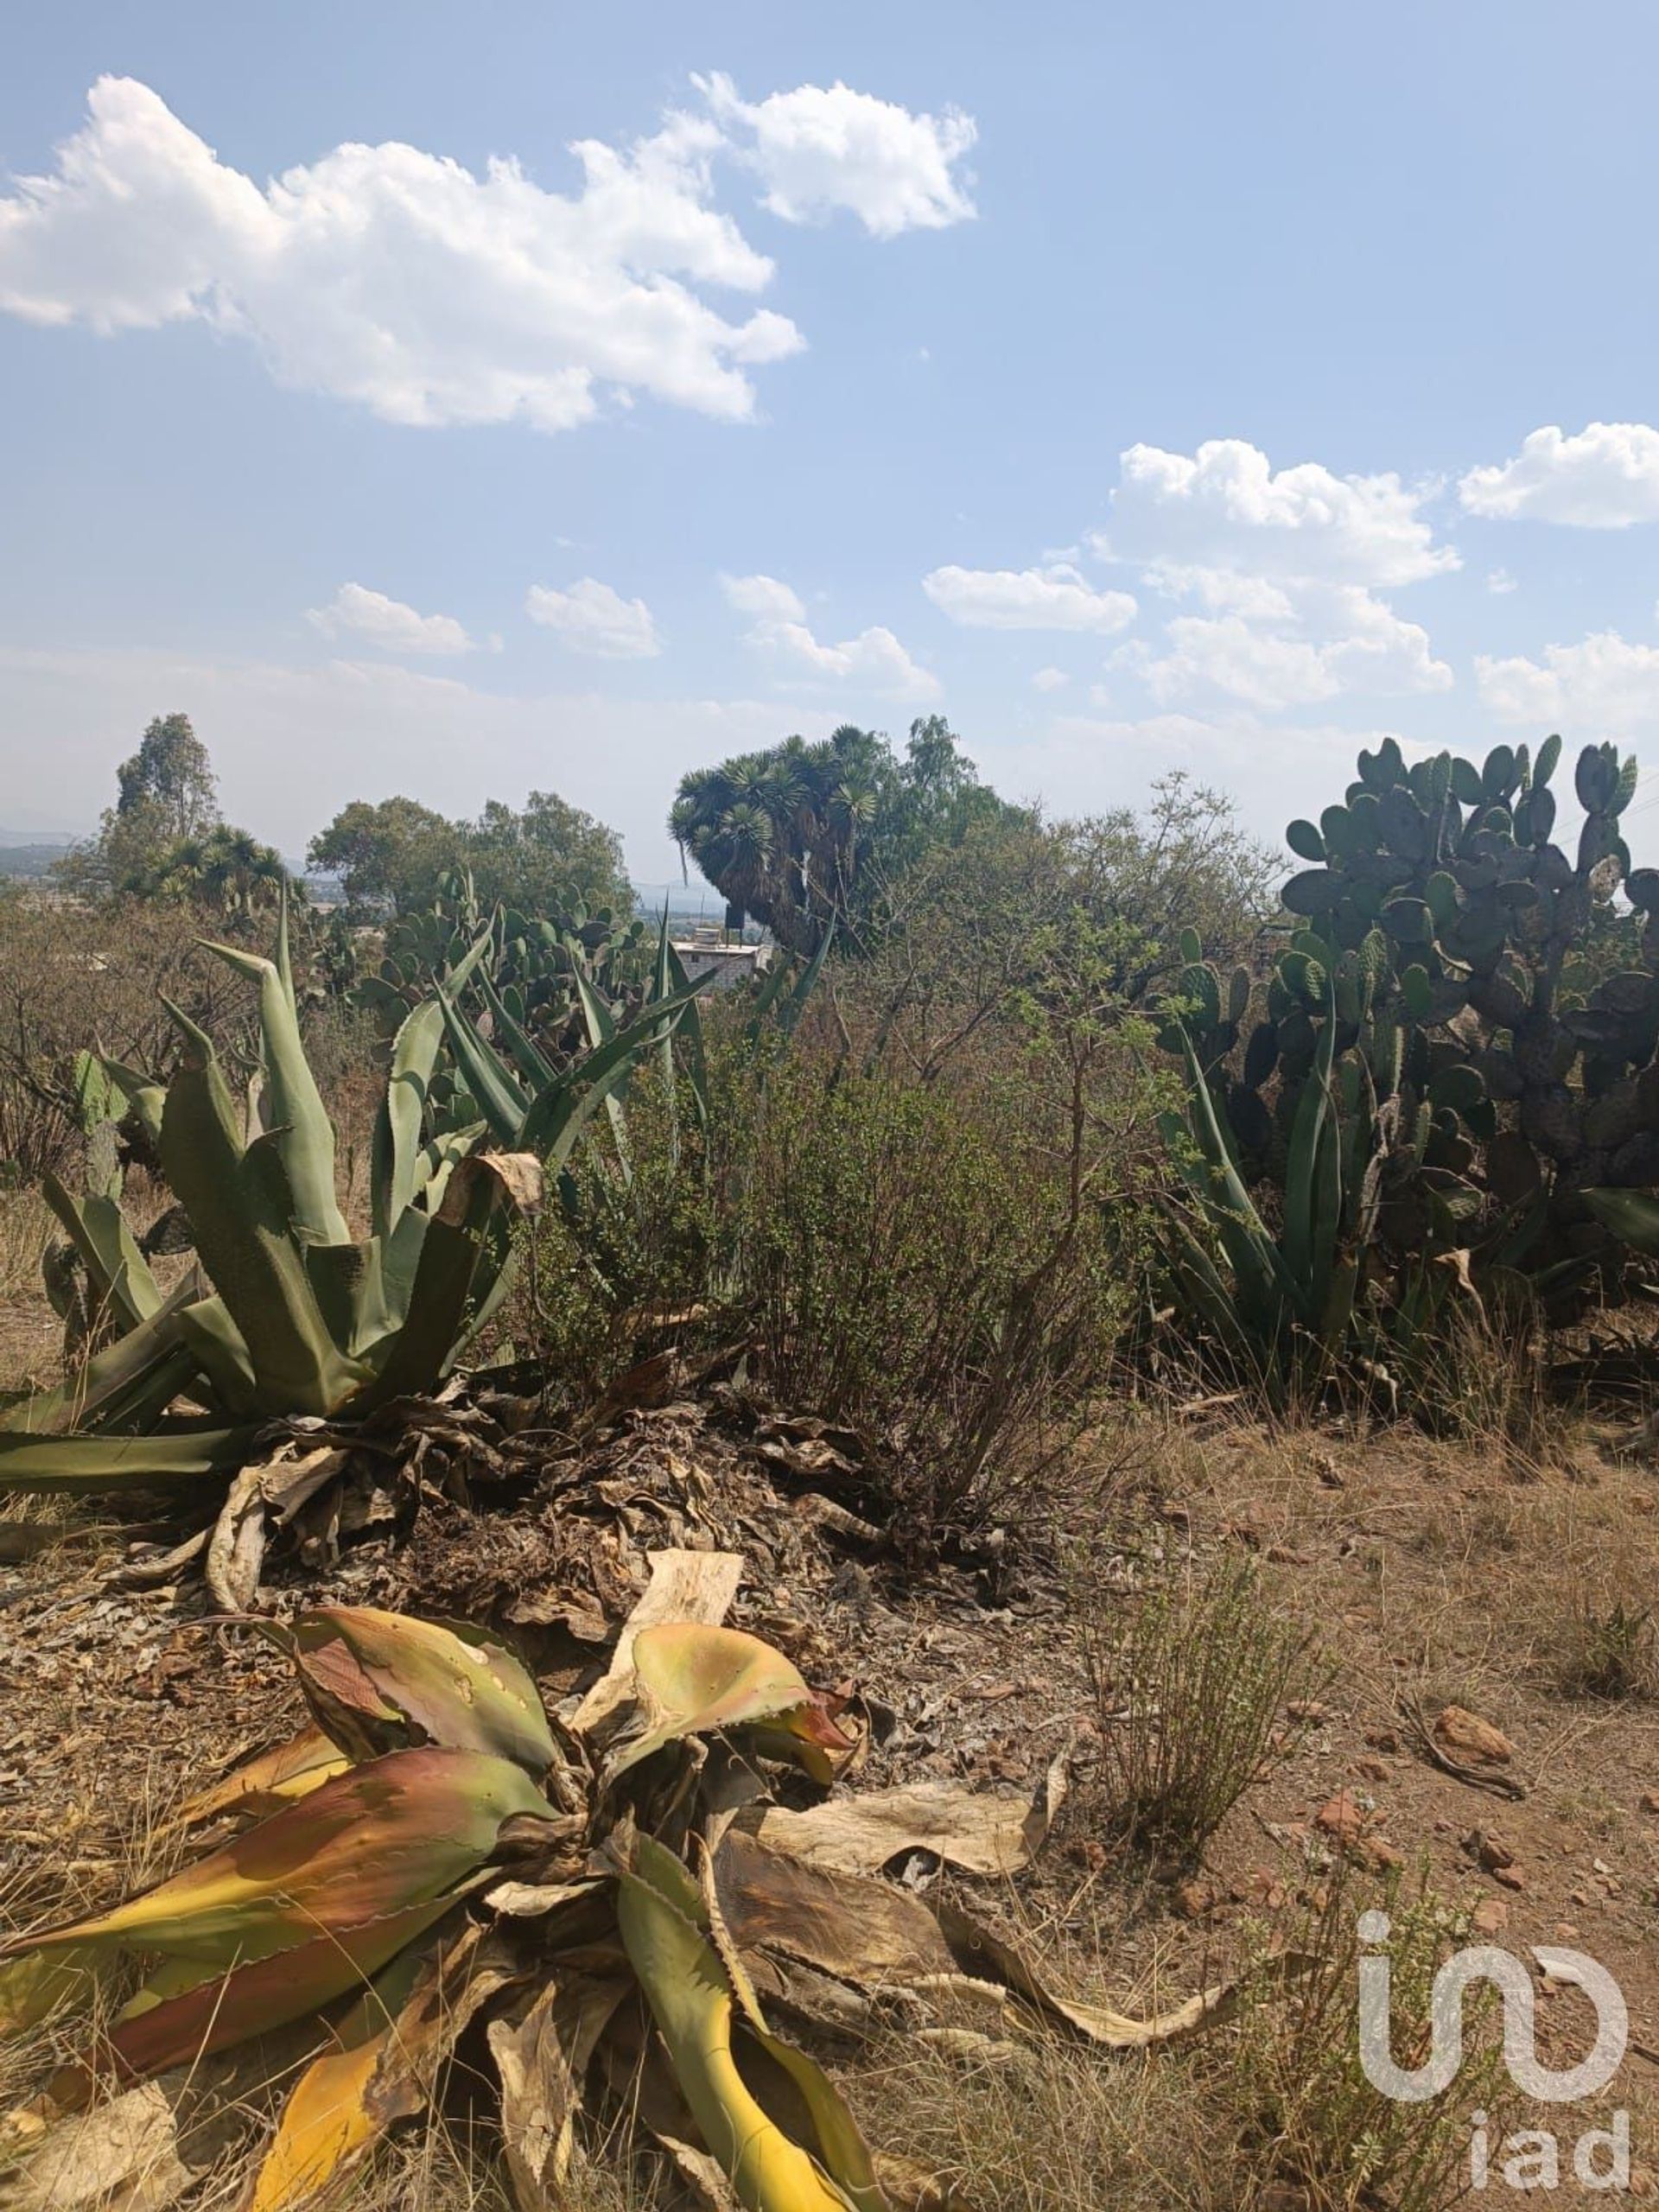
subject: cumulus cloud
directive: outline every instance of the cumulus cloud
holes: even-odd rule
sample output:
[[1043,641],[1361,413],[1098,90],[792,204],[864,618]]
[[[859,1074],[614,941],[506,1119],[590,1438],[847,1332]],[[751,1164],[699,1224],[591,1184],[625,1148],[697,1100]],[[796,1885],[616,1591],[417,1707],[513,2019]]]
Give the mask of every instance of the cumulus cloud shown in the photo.
[[1033,688],[1042,693],[1051,693],[1065,687],[1070,680],[1065,671],[1049,664],[1036,671],[1030,679]]
[[1137,443],[1121,455],[1121,480],[1111,498],[1109,524],[1092,540],[1096,551],[1113,560],[1270,577],[1285,576],[1383,587],[1415,582],[1459,567],[1456,550],[1434,545],[1432,525],[1421,516],[1429,493],[1406,487],[1395,474],[1342,476],[1311,461],[1274,472],[1266,454],[1243,440],[1207,441],[1191,456]]
[[798,224],[822,221],[841,210],[850,211],[877,238],[890,238],[909,230],[941,228],[974,217],[976,209],[957,167],[976,141],[974,119],[951,108],[939,117],[914,111],[836,83],[828,88],[807,85],[751,104],[741,99],[730,77],[716,73],[694,79],[720,124],[748,139],[741,156],[764,182],[764,204],[780,219]]
[[1213,693],[1263,709],[1308,705],[1351,694],[1444,690],[1454,681],[1450,668],[1433,657],[1427,633],[1362,587],[1304,582],[1276,587],[1269,601],[1216,614],[1177,616],[1166,625],[1167,650],[1125,649],[1118,663],[1141,675],[1160,704]]
[[1263,709],[1309,706],[1350,694],[1440,690],[1452,683],[1452,670],[1433,657],[1426,630],[1400,616],[1380,592],[1443,575],[1460,565],[1456,549],[1438,544],[1423,510],[1430,493],[1406,486],[1394,474],[1343,476],[1313,461],[1274,470],[1267,454],[1243,440],[1212,440],[1187,455],[1140,443],[1123,453],[1107,528],[1089,541],[1099,557],[1138,567],[1147,587],[1177,604],[1160,646],[1141,641],[1116,653],[1113,667],[1141,677],[1160,705],[1212,696]]
[[353,582],[342,584],[327,607],[308,610],[307,619],[327,637],[335,638],[347,632],[389,651],[429,655],[457,655],[474,650],[474,642],[456,619],[441,614],[423,616],[412,607]]
[[543,430],[560,430],[593,417],[603,396],[644,394],[712,416],[742,420],[755,411],[749,368],[785,358],[804,343],[793,323],[767,309],[727,321],[694,287],[757,292],[773,268],[710,203],[710,159],[723,142],[712,120],[671,116],[659,133],[621,149],[588,140],[572,147],[584,180],[573,194],[543,190],[512,160],[492,160],[483,175],[407,144],[345,144],[262,187],[219,157],[144,84],[106,75],[92,88],[87,124],[61,148],[52,175],[22,177],[0,205],[0,308],[41,324],[85,323],[102,334],[195,319],[254,342],[281,383],[361,402],[386,420],[416,426],[526,420]]
[[1559,426],[1541,427],[1524,438],[1519,454],[1500,464],[1475,467],[1460,480],[1458,491],[1464,508],[1475,514],[1497,519],[1530,518],[1592,529],[1618,529],[1659,519],[1659,430],[1647,424],[1592,423],[1581,433],[1566,436]]
[[643,599],[624,600],[611,586],[586,576],[564,591],[536,584],[526,594],[526,610],[532,620],[555,632],[569,649],[594,657],[616,659],[654,657],[663,649],[651,611]]
[[938,699],[942,690],[937,677],[914,662],[892,631],[878,625],[836,645],[820,641],[807,623],[804,605],[791,588],[779,580],[762,575],[721,578],[727,602],[752,620],[747,640],[784,668],[816,682],[862,689],[874,695],[918,703]]
[[1118,590],[1095,590],[1073,566],[1057,563],[1038,570],[974,570],[953,565],[935,569],[923,579],[923,589],[932,602],[954,621],[967,626],[1006,630],[1090,632],[1109,635],[1125,628],[1134,619],[1138,607],[1132,594]]
[[1541,658],[1477,657],[1476,677],[1479,697],[1491,712],[1504,721],[1544,728],[1565,728],[1584,741],[1605,735],[1627,736],[1659,727],[1659,648],[1626,639],[1615,631],[1588,635],[1580,644],[1548,645]]

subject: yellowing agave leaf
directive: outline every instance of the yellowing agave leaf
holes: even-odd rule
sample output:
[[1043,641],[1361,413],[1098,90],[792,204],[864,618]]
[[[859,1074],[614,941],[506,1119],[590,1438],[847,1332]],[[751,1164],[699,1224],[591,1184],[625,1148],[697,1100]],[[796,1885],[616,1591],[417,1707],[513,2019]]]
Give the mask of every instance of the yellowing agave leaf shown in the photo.
[[247,2212],[291,2212],[341,2182],[382,2131],[365,2101],[392,2033],[390,2026],[357,2046],[327,2051],[308,2066],[285,2103],[278,2131],[258,2169],[251,2195],[246,2200]]
[[556,1751],[534,1681],[511,1651],[480,1630],[461,1625],[448,1626],[366,1607],[336,1607],[301,1614],[290,1625],[269,1631],[291,1652],[313,1712],[335,1741],[356,1757],[370,1757],[400,1744],[422,1742],[493,1754],[512,1761],[538,1778],[554,1764]]
[[311,2063],[289,2097],[246,2202],[246,2212],[296,2212],[332,2195],[365,2160],[392,2123],[423,2110],[434,2090],[438,2069],[480,2006],[511,1978],[504,1954],[468,1926],[435,1958],[423,1962],[411,1952],[396,1961],[340,2024],[340,2044]]
[[636,1692],[646,1720],[645,1733],[619,1748],[607,1771],[612,1780],[669,1743],[692,1735],[771,1724],[769,1749],[786,1750],[821,1779],[829,1779],[828,1747],[850,1748],[798,1670],[769,1643],[743,1631],[693,1623],[669,1623],[643,1629],[632,1644]]
[[265,1815],[300,1799],[348,1768],[352,1761],[322,1730],[312,1725],[289,1741],[254,1756],[215,1783],[188,1798],[179,1810],[175,1825],[192,1828],[225,1813]]
[[[634,1837],[628,1864],[620,1869],[618,1918],[624,1945],[670,2054],[678,2084],[705,2143],[729,2177],[747,2212],[886,2212],[886,2202],[874,2183],[850,2191],[779,2126],[746,2083],[733,2050],[734,1998],[721,1963],[701,1924],[703,1905],[696,1884],[679,1859],[647,1837]],[[817,2127],[819,2149],[832,2158],[843,2139],[837,2126],[829,2144]]]
[[282,1953],[206,1977],[188,1990],[145,2005],[144,1991],[99,2044],[92,2063],[60,2075],[50,2085],[53,2096],[61,2106],[84,2101],[97,2072],[111,2070],[129,2080],[160,2073],[303,2018],[357,1988],[441,1920],[476,1883],[475,1879],[425,1903],[339,1934],[331,1931]]
[[503,1823],[514,1816],[555,1817],[521,1770],[505,1760],[471,1751],[425,1748],[397,1752],[338,1777],[171,1879],[109,1912],[0,1946],[0,1957],[89,1944],[160,1953],[170,1958],[198,1961],[208,1971],[269,1957],[325,1933],[339,1934],[448,1893],[490,1859]]

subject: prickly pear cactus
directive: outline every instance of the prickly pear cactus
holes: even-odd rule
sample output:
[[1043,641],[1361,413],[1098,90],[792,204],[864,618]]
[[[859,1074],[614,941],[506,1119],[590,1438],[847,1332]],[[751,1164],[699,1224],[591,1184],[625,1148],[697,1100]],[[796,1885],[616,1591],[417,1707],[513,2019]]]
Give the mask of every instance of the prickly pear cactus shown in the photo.
[[[1282,901],[1292,918],[1265,984],[1265,1014],[1236,1052],[1243,1019],[1236,986],[1189,957],[1179,988],[1210,1046],[1204,1063],[1227,1113],[1246,1172],[1283,1186],[1288,1129],[1332,1006],[1340,1065],[1358,1071],[1359,1098],[1374,1135],[1379,1238],[1401,1252],[1500,1239],[1504,1262],[1539,1273],[1561,1262],[1614,1256],[1613,1241],[1577,1195],[1586,1187],[1659,1182],[1659,869],[1632,869],[1619,821],[1636,789],[1637,763],[1605,744],[1584,747],[1573,779],[1585,817],[1573,858],[1554,839],[1560,740],[1552,735],[1537,750],[1499,745],[1479,764],[1446,753],[1408,766],[1394,740],[1362,754],[1344,803],[1288,826],[1287,843],[1307,865],[1285,885]],[[1630,963],[1615,969],[1592,954],[1624,938]],[[1611,900],[1622,884],[1633,913],[1616,925]]]
[[[397,917],[387,927],[379,969],[356,986],[353,1001],[373,1010],[388,1034],[462,962],[487,927],[493,940],[467,990],[490,989],[515,1021],[555,1063],[585,1046],[575,978],[579,968],[615,1019],[626,1019],[642,1004],[651,973],[655,937],[641,919],[602,908],[590,915],[579,902],[558,917],[529,916],[512,908],[487,913],[477,899],[470,874],[459,871],[445,878],[433,908]],[[478,1012],[486,1029],[493,1016],[486,1000]]]

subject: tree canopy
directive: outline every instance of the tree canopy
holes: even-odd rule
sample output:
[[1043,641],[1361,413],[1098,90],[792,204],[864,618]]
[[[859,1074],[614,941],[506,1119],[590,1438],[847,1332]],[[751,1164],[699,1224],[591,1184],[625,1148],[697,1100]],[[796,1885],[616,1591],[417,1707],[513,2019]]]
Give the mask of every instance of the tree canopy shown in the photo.
[[531,791],[521,810],[490,799],[475,821],[452,820],[407,797],[351,803],[311,841],[307,856],[311,868],[337,875],[353,906],[379,911],[410,911],[433,904],[447,871],[470,869],[480,901],[513,906],[530,912],[565,912],[578,902],[590,912],[607,906],[631,909],[632,899],[619,836],[596,818],[549,791]]
[[1027,818],[979,781],[944,717],[936,715],[915,721],[902,759],[882,734],[845,724],[818,744],[792,735],[774,747],[683,776],[669,820],[670,834],[733,908],[763,923],[782,944],[799,951],[814,949],[831,920],[869,912],[879,887],[908,870],[931,849],[958,843],[976,823],[1014,823]]

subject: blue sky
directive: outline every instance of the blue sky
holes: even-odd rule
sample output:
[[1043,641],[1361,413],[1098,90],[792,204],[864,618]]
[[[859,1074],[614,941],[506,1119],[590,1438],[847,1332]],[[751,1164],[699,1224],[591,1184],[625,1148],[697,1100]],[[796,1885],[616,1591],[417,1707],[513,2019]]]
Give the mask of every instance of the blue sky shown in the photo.
[[18,15],[0,83],[0,422],[6,425],[0,562],[0,824],[87,827],[149,716],[182,707],[213,748],[228,811],[293,853],[346,800],[404,791],[452,812],[550,786],[617,824],[642,880],[676,866],[661,823],[682,770],[785,734],[943,710],[1001,789],[1072,813],[1135,800],[1160,770],[1182,766],[1231,791],[1262,833],[1339,795],[1357,743],[1648,737],[1659,693],[1659,420],[1652,245],[1659,16],[1640,5],[1168,6],[779,5],[290,4],[270,10],[79,3]]

